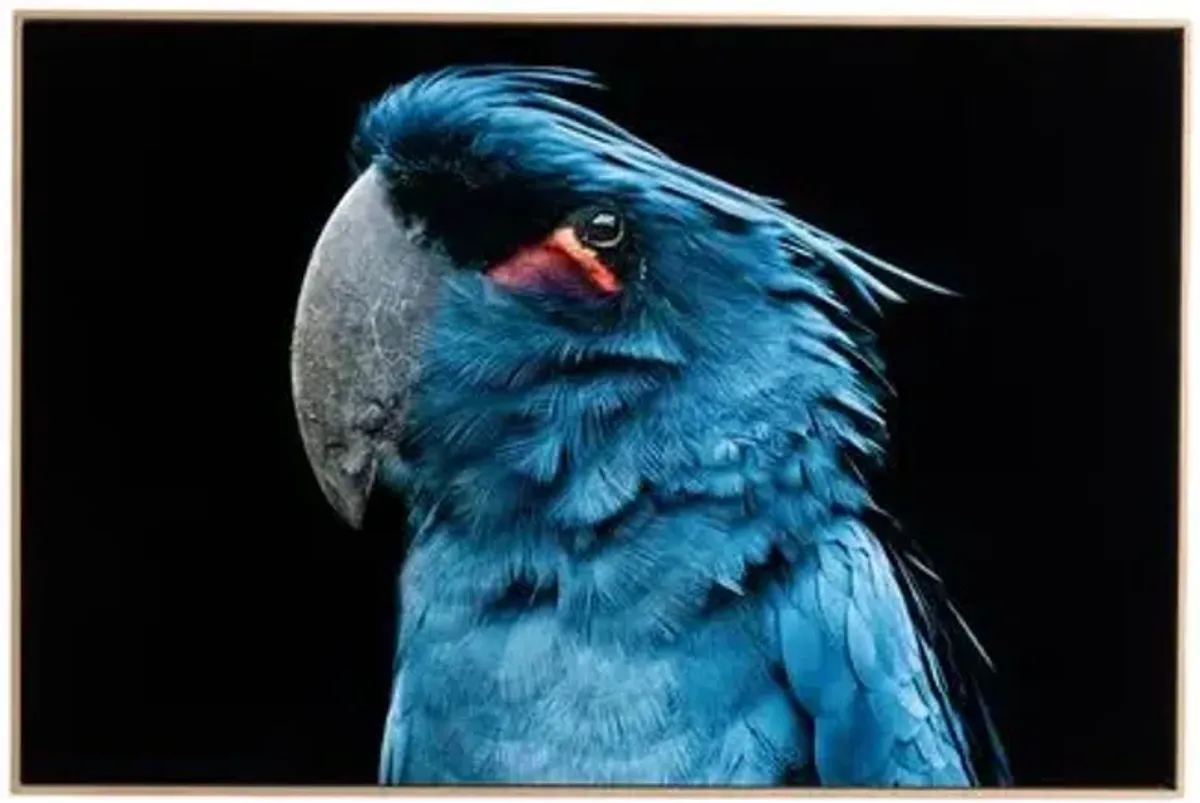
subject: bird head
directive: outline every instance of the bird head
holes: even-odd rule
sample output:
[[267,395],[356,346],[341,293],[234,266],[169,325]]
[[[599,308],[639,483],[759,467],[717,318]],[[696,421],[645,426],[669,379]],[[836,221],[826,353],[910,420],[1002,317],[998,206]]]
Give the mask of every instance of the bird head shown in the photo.
[[[784,212],[782,205],[680,163],[567,96],[574,88],[598,86],[589,73],[572,69],[487,66],[446,68],[394,87],[365,109],[353,142],[361,170],[320,234],[300,294],[291,352],[294,402],[306,451],[325,496],[350,524],[361,525],[368,497],[378,484],[413,486],[413,465],[426,486],[459,491],[476,509],[507,510],[539,500],[567,526],[595,524],[627,498],[635,484],[702,439],[706,426],[760,399],[769,399],[779,415],[799,414],[784,391],[804,397],[798,404],[859,393],[869,408],[871,359],[855,336],[849,300],[900,299],[880,276],[925,283]],[[609,468],[580,492],[558,488],[560,476],[601,461]]]

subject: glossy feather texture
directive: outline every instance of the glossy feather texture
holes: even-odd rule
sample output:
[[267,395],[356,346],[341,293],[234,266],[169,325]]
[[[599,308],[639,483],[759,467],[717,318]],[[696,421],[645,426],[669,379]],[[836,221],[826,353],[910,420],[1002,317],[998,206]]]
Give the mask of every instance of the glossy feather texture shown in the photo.
[[[493,67],[452,68],[418,78],[384,95],[361,118],[357,154],[389,175],[398,211],[463,269],[444,278],[434,320],[423,346],[420,382],[407,435],[398,447],[406,468],[394,484],[410,503],[410,546],[402,577],[395,688],[382,749],[381,782],[913,785],[956,786],[1008,781],[1004,759],[960,652],[946,651],[964,631],[873,501],[865,478],[884,454],[886,381],[864,317],[901,298],[895,286],[934,287],[788,214],[780,204],[683,165],[570,99],[570,92],[596,83],[576,69]],[[621,297],[591,302],[507,291],[490,283],[481,270],[551,231],[563,214],[598,197],[618,205],[628,219],[636,254]]]

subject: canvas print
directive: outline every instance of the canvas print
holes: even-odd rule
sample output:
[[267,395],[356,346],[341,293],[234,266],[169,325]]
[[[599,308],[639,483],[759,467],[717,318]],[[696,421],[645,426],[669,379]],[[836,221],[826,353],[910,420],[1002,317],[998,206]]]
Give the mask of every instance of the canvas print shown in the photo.
[[1180,29],[476,24],[25,20],[23,27],[22,783],[797,788],[1174,787],[1176,774],[1178,474],[1182,36]]

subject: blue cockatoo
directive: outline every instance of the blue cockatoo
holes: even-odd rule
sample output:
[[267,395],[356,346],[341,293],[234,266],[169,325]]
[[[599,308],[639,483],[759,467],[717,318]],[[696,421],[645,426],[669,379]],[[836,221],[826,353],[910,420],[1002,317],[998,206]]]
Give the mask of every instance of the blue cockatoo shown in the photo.
[[319,236],[301,291],[292,346],[293,393],[304,446],[325,496],[353,527],[361,524],[369,495],[382,489],[401,495],[406,511],[393,690],[384,721],[379,781],[385,784],[489,784],[961,786],[1009,782],[1004,753],[970,673],[944,645],[966,632],[929,569],[873,500],[866,477],[884,453],[886,381],[865,320],[900,295],[895,286],[940,290],[791,215],[778,203],[684,165],[571,98],[576,88],[600,86],[590,72],[567,68],[488,65],[441,69],[392,88],[363,112],[353,143],[360,173]]

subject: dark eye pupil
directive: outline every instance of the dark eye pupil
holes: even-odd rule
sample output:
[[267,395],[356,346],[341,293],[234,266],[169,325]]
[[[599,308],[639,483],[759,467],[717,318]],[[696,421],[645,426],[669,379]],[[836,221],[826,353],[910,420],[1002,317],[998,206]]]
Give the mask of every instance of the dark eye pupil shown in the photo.
[[582,240],[587,244],[599,247],[610,247],[616,245],[621,239],[623,235],[623,229],[621,220],[614,212],[602,211],[594,214],[586,221],[580,234]]

